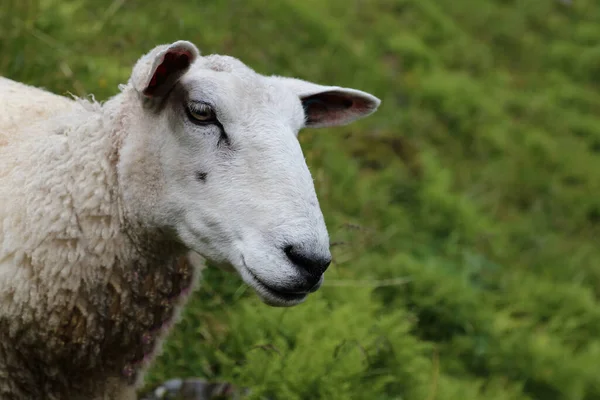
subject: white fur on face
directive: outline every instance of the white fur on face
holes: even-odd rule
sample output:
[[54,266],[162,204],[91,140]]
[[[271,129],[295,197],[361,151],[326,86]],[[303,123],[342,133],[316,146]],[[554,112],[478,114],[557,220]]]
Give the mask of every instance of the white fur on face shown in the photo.
[[[238,60],[228,56],[209,56],[197,59],[165,98],[160,107],[139,108],[141,122],[135,135],[124,144],[123,153],[126,157],[139,158],[138,165],[144,165],[143,172],[152,190],[145,189],[144,198],[137,201],[152,208],[153,220],[175,232],[179,240],[188,248],[213,261],[232,265],[246,282],[254,288],[265,302],[274,305],[293,305],[304,300],[307,294],[320,287],[323,272],[330,258],[328,233],[314,188],[313,181],[297,138],[298,132],[307,121],[298,87],[315,93],[315,89],[330,88],[302,81],[259,75]],[[204,103],[214,111],[217,121],[210,124],[196,124],[185,109]],[[334,117],[342,123],[346,115],[338,113]],[[290,249],[301,258],[289,257]],[[146,163],[145,158],[160,161]],[[306,262],[315,267],[306,269]],[[319,108],[320,121],[323,114]]]

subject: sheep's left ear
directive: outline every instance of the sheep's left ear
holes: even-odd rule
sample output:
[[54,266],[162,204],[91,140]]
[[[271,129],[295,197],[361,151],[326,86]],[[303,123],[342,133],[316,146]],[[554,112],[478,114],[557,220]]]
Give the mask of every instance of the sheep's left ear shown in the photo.
[[375,112],[379,106],[381,102],[378,98],[368,93],[359,90],[334,86],[324,86],[299,79],[282,77],[273,77],[277,80],[289,88],[298,95],[302,103],[305,114],[305,126],[315,128],[345,125],[367,116]]
[[156,47],[138,60],[132,71],[131,81],[136,91],[148,98],[159,98],[167,94],[175,84],[180,77],[188,70],[190,66],[199,56],[199,52],[195,45],[187,41],[178,41],[168,45],[161,45]]

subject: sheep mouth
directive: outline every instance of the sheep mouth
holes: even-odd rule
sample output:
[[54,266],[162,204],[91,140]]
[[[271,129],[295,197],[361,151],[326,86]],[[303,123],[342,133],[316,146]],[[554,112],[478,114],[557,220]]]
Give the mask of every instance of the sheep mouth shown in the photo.
[[[256,288],[259,294],[263,295],[263,299],[270,305],[279,306],[290,306],[298,304],[306,299],[309,293],[298,293],[284,292],[280,291],[268,286],[260,281],[256,280],[257,288]],[[264,297],[265,292],[269,295]],[[276,300],[274,305],[272,300]]]
[[247,283],[252,286],[262,300],[268,305],[276,307],[288,307],[296,305],[303,302],[307,297],[309,293],[305,292],[285,292],[274,288],[261,281],[243,262],[245,271],[247,272],[248,282]]

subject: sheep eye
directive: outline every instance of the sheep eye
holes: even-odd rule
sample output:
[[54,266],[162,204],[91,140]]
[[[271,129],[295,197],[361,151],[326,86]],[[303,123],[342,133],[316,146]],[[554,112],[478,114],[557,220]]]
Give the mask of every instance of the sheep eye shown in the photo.
[[210,124],[216,122],[216,115],[213,109],[208,105],[204,103],[193,103],[187,106],[187,112],[188,116],[192,122],[200,124]]

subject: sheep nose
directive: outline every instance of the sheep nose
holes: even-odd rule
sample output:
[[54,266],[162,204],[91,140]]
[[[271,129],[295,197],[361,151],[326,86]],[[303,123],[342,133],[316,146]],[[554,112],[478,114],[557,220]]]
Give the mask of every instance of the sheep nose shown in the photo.
[[306,272],[316,284],[327,269],[331,262],[331,255],[329,251],[325,252],[312,252],[305,250],[304,246],[300,246],[288,245],[284,250],[290,261],[298,268]]

